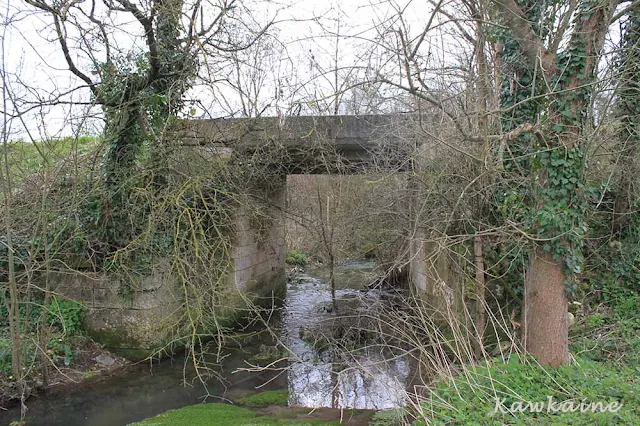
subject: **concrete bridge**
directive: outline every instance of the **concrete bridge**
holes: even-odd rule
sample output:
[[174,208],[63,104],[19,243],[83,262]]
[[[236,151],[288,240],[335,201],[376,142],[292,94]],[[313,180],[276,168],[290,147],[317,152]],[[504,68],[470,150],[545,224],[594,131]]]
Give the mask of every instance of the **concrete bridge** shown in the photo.
[[[268,167],[272,180],[262,198],[269,201],[265,208],[271,219],[267,227],[258,229],[244,206],[240,205],[235,213],[232,259],[233,267],[225,285],[224,310],[246,306],[247,302],[283,294],[286,279],[285,268],[284,210],[286,202],[286,174],[400,172],[418,168],[417,160],[424,159],[425,135],[415,115],[380,115],[375,116],[347,116],[193,120],[183,122],[173,130],[172,140],[178,141],[176,152],[205,159],[222,158],[228,162],[244,162]],[[89,273],[58,278],[58,291],[84,303],[88,309],[86,325],[93,337],[113,350],[135,358],[146,355],[166,339],[166,331],[159,329],[160,319],[175,315],[182,302],[175,290],[174,280],[168,271],[158,268],[152,275],[143,279],[130,297],[124,299],[120,294],[121,284],[107,273]],[[442,274],[442,266],[430,259],[419,229],[410,242],[411,252],[409,261],[412,283],[418,291],[435,291],[433,285]]]
[[185,121],[176,132],[176,136],[185,146],[198,147],[215,155],[232,155],[243,161],[249,159],[271,167],[276,171],[287,174],[361,173],[374,171],[378,172],[407,170],[411,167],[412,157],[419,142],[415,115],[328,116],[305,116],[280,118],[274,117],[243,119],[221,119]]

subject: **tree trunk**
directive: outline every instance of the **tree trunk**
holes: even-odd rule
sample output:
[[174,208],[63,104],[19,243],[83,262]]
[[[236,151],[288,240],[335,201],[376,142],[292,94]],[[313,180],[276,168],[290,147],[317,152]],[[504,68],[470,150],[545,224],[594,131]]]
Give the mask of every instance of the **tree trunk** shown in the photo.
[[475,306],[475,327],[477,335],[477,338],[474,350],[476,358],[482,357],[483,353],[483,337],[486,324],[485,297],[485,277],[483,253],[483,245],[482,236],[476,235],[474,243],[475,283],[475,295],[476,299]]
[[562,264],[558,261],[553,260],[552,256],[537,248],[532,253],[532,257],[525,281],[525,293],[523,317],[523,332],[526,351],[537,358],[541,365],[551,365],[555,367],[569,362],[567,312],[567,298],[565,290],[564,276]]
[[[615,7],[619,2],[612,0],[595,1],[581,0],[577,5],[572,30],[563,52],[545,49],[544,40],[538,36],[527,15],[516,0],[496,0],[497,7],[518,44],[521,52],[533,72],[540,68],[544,73],[544,85],[538,84],[544,91],[548,106],[545,116],[548,127],[542,136],[543,142],[534,147],[541,156],[561,152],[567,152],[560,165],[548,160],[531,168],[536,181],[534,213],[555,206],[556,225],[551,225],[548,218],[542,223],[536,214],[534,228],[540,238],[552,240],[551,247],[556,254],[557,260],[537,246],[532,250],[529,268],[525,283],[525,297],[523,315],[525,349],[543,365],[557,366],[569,362],[568,341],[566,280],[574,278],[565,274],[564,268],[579,272],[583,236],[581,232],[585,229],[583,208],[585,201],[584,192],[578,184],[583,181],[584,157],[587,151],[582,137],[593,91],[592,83],[595,79],[597,66],[607,30]],[[548,179],[550,175],[557,176],[561,172],[565,179]],[[555,80],[559,82],[550,92],[548,84]],[[578,230],[573,235],[566,230]]]
[[336,296],[336,288],[334,267],[335,259],[334,261],[333,251],[331,250],[329,254],[329,258],[330,278],[329,278],[331,290],[332,307],[334,312],[336,313],[338,312],[338,308]]

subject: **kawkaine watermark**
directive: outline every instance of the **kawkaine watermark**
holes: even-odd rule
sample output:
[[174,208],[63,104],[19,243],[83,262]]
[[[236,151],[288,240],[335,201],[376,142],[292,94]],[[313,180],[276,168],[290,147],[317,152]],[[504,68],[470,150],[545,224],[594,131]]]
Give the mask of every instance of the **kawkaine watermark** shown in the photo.
[[506,402],[507,398],[495,398],[495,407],[487,414],[492,417],[498,413],[506,414],[529,413],[554,413],[559,412],[566,413],[570,412],[577,413],[616,413],[622,408],[623,404],[617,401],[606,402],[602,401],[592,401],[571,399],[562,401],[556,401],[553,396],[547,396],[546,401],[531,401],[517,400],[508,405]]

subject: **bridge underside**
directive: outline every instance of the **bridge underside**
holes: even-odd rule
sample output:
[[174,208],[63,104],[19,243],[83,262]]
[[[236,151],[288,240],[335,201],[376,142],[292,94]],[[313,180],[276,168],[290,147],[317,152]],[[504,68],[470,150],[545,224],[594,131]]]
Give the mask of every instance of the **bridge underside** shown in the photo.
[[[407,171],[418,172],[431,161],[433,144],[426,140],[429,134],[438,128],[436,117],[419,116],[412,114],[392,114],[394,115],[272,117],[228,119],[192,120],[182,122],[177,139],[185,146],[203,150],[211,156],[224,156],[231,162],[242,162],[267,167],[274,180],[278,177],[277,185],[286,193],[286,174],[381,174]],[[415,229],[408,243],[411,248],[409,262],[413,285],[419,291],[430,293],[435,282],[449,281],[446,272],[447,267],[436,253],[436,249],[425,246],[427,230]],[[267,257],[277,256],[282,259],[284,231],[282,218],[276,218],[275,223],[283,228],[273,233],[283,240],[272,241],[270,246],[282,248],[272,251]],[[285,197],[271,197],[271,201],[276,200],[282,204],[275,206],[276,215],[283,215]],[[417,198],[410,202],[420,206],[419,189],[412,196]],[[248,260],[242,265],[250,265],[252,261]]]
[[186,146],[198,146],[220,155],[230,156],[233,161],[244,161],[273,168],[283,174],[316,174],[335,173],[348,174],[376,172],[404,171],[410,168],[417,143],[416,120],[415,115],[371,115],[367,116],[334,116],[312,117],[308,116],[280,118],[276,117],[237,119],[192,120],[181,123],[176,139]]

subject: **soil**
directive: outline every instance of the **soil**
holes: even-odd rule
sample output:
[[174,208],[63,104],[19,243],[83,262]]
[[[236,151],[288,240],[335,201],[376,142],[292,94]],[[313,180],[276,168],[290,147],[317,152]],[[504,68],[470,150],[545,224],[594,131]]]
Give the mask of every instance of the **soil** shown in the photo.
[[[63,360],[59,360],[49,367],[49,385],[43,388],[41,372],[27,376],[25,393],[27,397],[44,393],[56,395],[63,394],[68,391],[78,389],[78,385],[85,384],[110,376],[131,363],[126,359],[110,352],[89,338],[83,338],[79,346],[75,347],[76,352],[70,365],[65,366]],[[16,382],[0,383],[0,409],[14,406],[20,403],[20,393]]]

